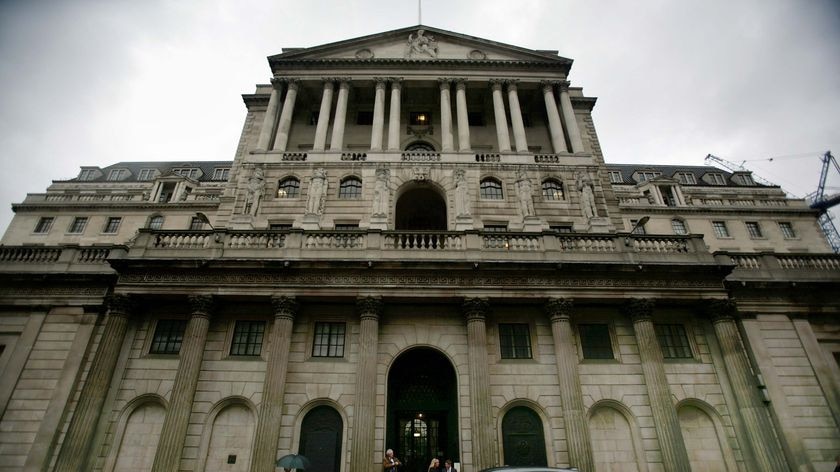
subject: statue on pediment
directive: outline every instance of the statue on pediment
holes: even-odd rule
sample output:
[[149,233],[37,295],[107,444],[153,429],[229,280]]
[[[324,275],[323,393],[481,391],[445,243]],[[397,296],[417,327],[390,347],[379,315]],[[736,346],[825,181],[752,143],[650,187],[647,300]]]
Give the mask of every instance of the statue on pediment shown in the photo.
[[416,34],[410,33],[407,43],[406,56],[408,58],[422,57],[437,58],[438,50],[437,42],[432,35],[426,35],[424,29],[419,29]]

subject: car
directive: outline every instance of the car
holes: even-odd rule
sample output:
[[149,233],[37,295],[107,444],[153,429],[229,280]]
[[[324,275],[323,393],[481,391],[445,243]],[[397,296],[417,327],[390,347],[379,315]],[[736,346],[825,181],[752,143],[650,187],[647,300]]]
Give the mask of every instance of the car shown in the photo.
[[577,472],[578,468],[561,468],[537,466],[499,466],[497,467],[487,468],[480,471],[481,472]]

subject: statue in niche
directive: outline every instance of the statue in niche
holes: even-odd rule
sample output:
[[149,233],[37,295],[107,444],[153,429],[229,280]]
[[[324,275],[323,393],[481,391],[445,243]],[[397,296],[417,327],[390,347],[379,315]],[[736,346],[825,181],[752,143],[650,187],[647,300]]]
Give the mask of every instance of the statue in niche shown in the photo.
[[390,192],[388,186],[390,171],[386,168],[378,168],[376,171],[376,178],[374,191],[374,195],[372,216],[377,217],[386,217],[388,213],[389,201]]
[[262,167],[255,167],[248,181],[246,198],[245,202],[244,213],[253,216],[257,214],[262,199],[264,194],[264,172]]
[[524,218],[536,215],[535,214],[532,193],[532,184],[530,180],[523,169],[519,169],[517,173],[516,187],[520,210]]
[[579,173],[577,177],[577,187],[581,195],[581,210],[584,217],[590,219],[598,216],[592,183],[588,175],[584,173]]
[[314,171],[309,184],[306,214],[315,214],[320,215],[324,212],[325,199],[327,191],[327,174],[325,169],[321,168],[314,169]]
[[467,181],[464,169],[455,169],[455,209],[456,217],[468,217],[471,215]]
[[438,50],[437,42],[432,35],[425,35],[425,31],[423,29],[419,29],[416,35],[412,33],[409,36],[407,43],[407,51],[406,56],[409,58],[413,58],[416,56],[423,56],[433,58],[437,58]]

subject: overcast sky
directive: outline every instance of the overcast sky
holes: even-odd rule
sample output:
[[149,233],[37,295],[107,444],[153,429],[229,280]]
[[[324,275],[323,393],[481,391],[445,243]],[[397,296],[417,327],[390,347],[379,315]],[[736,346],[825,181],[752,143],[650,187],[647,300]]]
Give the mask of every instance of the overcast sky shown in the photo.
[[[12,217],[10,203],[22,201],[26,193],[43,193],[51,180],[75,177],[82,165],[104,166],[126,160],[232,160],[245,115],[241,94],[253,92],[255,83],[267,83],[271,74],[265,57],[280,52],[282,47],[306,47],[418,24],[417,0],[386,0],[20,1],[0,0],[0,209],[0,233]],[[737,162],[800,196],[815,190],[819,174],[819,156],[828,149],[840,155],[840,2],[833,0],[652,0],[628,1],[503,0],[423,0],[422,21],[426,25],[534,49],[555,49],[574,62],[569,80],[599,100],[593,114],[607,163],[660,163],[700,165],[708,152]]]

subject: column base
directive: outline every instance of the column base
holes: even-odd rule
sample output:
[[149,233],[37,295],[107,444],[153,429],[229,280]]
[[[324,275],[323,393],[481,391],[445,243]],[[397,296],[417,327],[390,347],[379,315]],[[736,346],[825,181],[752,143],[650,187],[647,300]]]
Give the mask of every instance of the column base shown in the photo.
[[457,216],[455,223],[455,230],[458,231],[472,230],[474,227],[473,218],[470,216]]
[[301,228],[304,230],[317,230],[321,229],[320,222],[321,216],[317,214],[308,213],[304,215],[301,224]]

